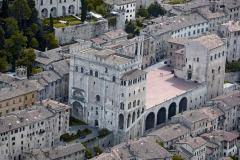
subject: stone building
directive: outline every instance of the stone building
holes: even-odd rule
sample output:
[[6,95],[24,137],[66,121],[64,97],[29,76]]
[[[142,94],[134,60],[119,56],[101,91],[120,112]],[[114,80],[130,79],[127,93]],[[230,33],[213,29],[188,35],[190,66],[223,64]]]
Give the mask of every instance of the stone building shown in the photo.
[[48,1],[42,0],[35,0],[35,7],[37,10],[39,14],[38,15],[42,18],[49,18],[51,14],[52,17],[68,16],[69,15],[79,15],[81,12],[81,0],[74,0],[70,1],[62,0],[52,0]]
[[181,141],[177,143],[177,151],[184,159],[191,160],[205,160],[206,158],[206,147],[207,141],[200,137],[197,137],[193,138],[189,138]]
[[203,36],[197,38],[189,39],[181,39],[183,38],[172,39],[170,42],[170,48],[176,48],[175,52],[170,52],[169,54],[173,62],[174,69],[174,73],[177,77],[201,83],[206,83],[208,88],[207,95],[208,99],[214,98],[223,93],[224,78],[225,73],[226,53],[226,43],[221,38],[214,34]]
[[219,34],[225,38],[226,38],[227,42],[227,61],[230,62],[236,61],[240,60],[240,46],[239,48],[240,40],[240,21],[230,21],[221,25],[219,30]]
[[213,12],[220,11],[218,10],[226,12],[229,20],[235,20],[239,18],[240,12],[239,14],[240,8],[240,1],[238,0],[216,0],[218,1],[214,0],[208,0],[210,4],[210,8]]
[[177,123],[178,124],[170,124],[163,127],[152,132],[146,135],[149,137],[153,137],[158,142],[161,144],[162,143],[164,148],[169,149],[171,150],[176,149],[176,143],[189,137],[190,137],[190,129],[182,125]]
[[126,142],[124,142],[111,148],[111,152],[109,153],[104,153],[94,158],[91,159],[94,160],[125,160],[142,159],[146,160],[147,159],[158,159],[171,160],[171,154],[165,149],[158,144],[155,139],[152,139],[152,137],[144,137],[137,140],[133,140]]
[[71,144],[61,145],[55,147],[40,149],[34,149],[30,151],[26,151],[24,154],[24,159],[29,160],[65,160],[67,157],[67,160],[84,160],[85,152],[85,147],[80,143],[69,143]]
[[114,51],[109,49],[102,49],[98,50],[93,48],[83,50],[73,50],[70,64],[69,101],[72,107],[72,112],[74,117],[81,119],[92,125],[98,126],[101,128],[106,128],[114,132],[114,134],[119,134],[116,138],[115,142],[119,142],[126,138],[127,139],[141,135],[142,125],[142,120],[141,118],[145,110],[145,94],[146,72],[139,70],[140,66],[140,59],[134,59],[130,57],[118,54]]
[[207,133],[200,136],[208,142],[207,146],[207,150],[211,151],[212,155],[211,153],[208,158],[212,157],[212,159],[218,159],[221,157],[233,156],[237,154],[238,153],[237,144],[237,138],[240,136],[236,133],[234,133],[221,130],[217,130],[210,133]]
[[219,96],[212,100],[213,104],[214,105],[224,113],[224,123],[222,123],[219,127],[220,130],[231,131],[239,129],[240,124],[239,121],[240,114],[239,113],[240,105],[240,100],[239,95],[240,97],[240,93],[239,91],[235,91],[231,93],[226,95]]
[[162,58],[162,57],[167,55],[168,48],[167,47],[167,42],[169,39],[181,37],[196,37],[204,34],[205,33],[209,32],[209,24],[207,20],[202,16],[198,13],[194,12],[190,14],[186,14],[172,17],[159,17],[150,21],[146,28],[143,29],[143,32],[150,35],[155,38],[156,45],[156,49],[157,57],[155,58]]
[[125,21],[135,20],[136,10],[136,6],[137,0],[104,0],[105,4],[106,3],[108,10],[112,11],[116,11],[116,12],[120,11],[121,13],[123,10],[124,14],[124,21],[127,22]]
[[69,106],[67,106],[58,102],[50,100],[46,100],[41,103],[34,105],[27,109],[10,113],[0,118],[0,139],[1,137],[0,154],[1,152],[0,160],[19,160],[23,159],[23,153],[28,151],[32,149],[39,149],[47,147],[53,147],[56,143],[60,141],[60,136],[68,131],[69,127],[69,120],[70,110]]
[[2,74],[0,74],[0,116],[6,115],[7,114],[13,111],[21,110],[25,108],[29,107],[34,104],[37,100],[37,88],[33,82],[27,79],[26,78],[27,71],[21,67],[16,69],[16,75]]
[[156,44],[153,37],[146,34],[143,34],[139,36],[137,36],[131,39],[128,39],[128,35],[125,31],[121,30],[115,30],[113,31],[107,32],[100,36],[95,38],[91,39],[93,46],[103,48],[107,48],[115,50],[118,54],[120,54],[132,57],[141,58],[141,68],[143,69],[148,67],[149,66],[154,64],[160,60],[156,58]]
[[198,136],[204,133],[213,131],[218,129],[224,118],[224,114],[220,109],[216,108],[206,107],[208,108],[204,108],[196,110],[186,111],[181,114],[177,115],[172,118],[172,122],[181,124],[188,128],[190,131],[191,136],[194,137]]

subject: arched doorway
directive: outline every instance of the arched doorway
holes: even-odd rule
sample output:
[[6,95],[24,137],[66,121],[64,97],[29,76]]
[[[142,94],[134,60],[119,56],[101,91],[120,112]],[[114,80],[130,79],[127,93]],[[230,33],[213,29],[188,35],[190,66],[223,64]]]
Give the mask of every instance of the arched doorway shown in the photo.
[[182,98],[179,104],[179,113],[181,113],[187,110],[187,98],[185,97],[183,98]]
[[128,115],[127,124],[127,128],[130,126],[131,122],[131,114]]
[[52,17],[57,17],[57,11],[56,7],[55,7],[51,8],[51,9],[50,13]]
[[45,7],[43,10],[42,8],[41,15],[43,18],[47,18],[48,16],[48,11]]
[[80,119],[83,119],[83,109],[82,105],[78,102],[74,101],[76,102],[73,102],[73,114]]
[[66,7],[64,6],[62,6],[62,16],[66,16]]
[[166,110],[164,107],[160,109],[157,114],[157,125],[161,124],[166,122]]
[[174,102],[170,104],[168,111],[168,119],[172,119],[170,118],[176,115],[176,103]]
[[119,117],[119,129],[123,129],[124,127],[124,118],[123,114],[120,114]]
[[69,14],[74,14],[75,12],[75,7],[72,5],[70,5],[68,10]]
[[146,119],[145,124],[145,126],[146,124],[145,129],[148,130],[152,128],[154,128],[155,116],[153,112],[149,113]]

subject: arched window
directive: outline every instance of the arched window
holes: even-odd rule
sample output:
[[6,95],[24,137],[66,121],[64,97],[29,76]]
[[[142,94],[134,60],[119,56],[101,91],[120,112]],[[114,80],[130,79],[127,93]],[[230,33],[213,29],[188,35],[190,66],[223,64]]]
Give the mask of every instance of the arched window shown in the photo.
[[112,81],[115,82],[116,81],[116,77],[114,76],[113,75]]
[[134,100],[133,105],[134,108],[136,105],[136,100]]
[[98,77],[98,73],[99,72],[95,71],[95,77]]
[[131,102],[129,102],[128,105],[128,109],[132,108],[131,107]]
[[133,112],[132,119],[132,123],[136,122],[135,121],[135,112]]
[[221,66],[219,66],[218,71],[219,74],[221,71]]
[[82,66],[81,68],[81,73],[83,73],[84,72],[84,68]]
[[120,109],[123,110],[124,110],[124,103],[122,101],[120,104]]
[[138,100],[137,103],[138,107],[140,104],[140,100]]
[[94,71],[90,70],[90,74],[92,77],[93,73],[93,72]]
[[100,100],[100,96],[98,95],[96,95],[96,101],[99,102]]

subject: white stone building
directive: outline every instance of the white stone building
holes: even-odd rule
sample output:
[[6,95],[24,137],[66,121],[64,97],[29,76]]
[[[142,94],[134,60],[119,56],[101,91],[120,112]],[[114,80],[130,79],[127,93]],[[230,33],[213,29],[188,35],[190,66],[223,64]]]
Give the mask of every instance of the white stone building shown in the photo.
[[71,15],[79,15],[81,12],[81,0],[68,0],[70,1],[64,0],[48,0],[50,1],[42,0],[35,0],[35,7],[38,11],[41,18],[49,18],[51,14],[52,17],[57,17]]
[[184,46],[182,49],[177,47],[175,53],[170,51],[169,55],[174,63],[174,73],[177,77],[201,83],[206,83],[208,88],[207,95],[208,99],[214,98],[223,93],[223,89],[225,73],[226,53],[226,43],[221,38],[214,34],[203,36],[193,39],[182,39],[184,38],[172,39],[170,42],[170,48],[174,48],[173,44],[181,44],[181,47]]
[[124,21],[136,20],[135,19],[136,11],[136,1],[138,0],[104,0],[104,1],[108,7],[109,10],[114,11],[120,11],[120,12],[124,11],[124,19],[125,17]]
[[127,139],[141,135],[142,125],[142,120],[141,118],[145,110],[145,94],[146,72],[139,70],[140,66],[140,60],[117,54],[115,51],[108,49],[103,49],[97,50],[93,48],[82,50],[73,50],[70,65],[69,102],[73,108],[72,109],[73,116],[77,118],[82,119],[88,123],[102,128],[106,128],[114,132],[114,134],[118,134],[115,142],[119,142],[126,138]]
[[11,113],[7,115],[0,118],[0,140],[1,138],[0,153],[1,153],[0,160],[21,160],[23,157],[23,153],[32,149],[39,149],[53,146],[60,141],[60,136],[68,131],[69,127],[69,119],[70,111],[70,107],[55,101],[47,100],[39,104],[32,106],[31,108]]
[[221,36],[223,36],[227,41],[227,61],[229,62],[236,61],[240,60],[240,46],[239,48],[240,40],[240,21],[230,21],[226,23],[221,25],[219,31]]

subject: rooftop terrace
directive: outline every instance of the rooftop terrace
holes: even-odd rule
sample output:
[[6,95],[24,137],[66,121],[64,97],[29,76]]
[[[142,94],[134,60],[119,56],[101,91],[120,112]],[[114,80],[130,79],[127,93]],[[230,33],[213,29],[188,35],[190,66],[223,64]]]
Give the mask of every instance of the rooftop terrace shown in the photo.
[[148,72],[147,76],[146,93],[146,109],[148,109],[154,106],[162,103],[168,100],[185,93],[200,85],[199,84],[192,82],[188,82],[182,79],[181,79],[174,77],[174,74],[172,74],[170,69],[166,67],[164,68],[159,69],[155,69],[153,70]]

